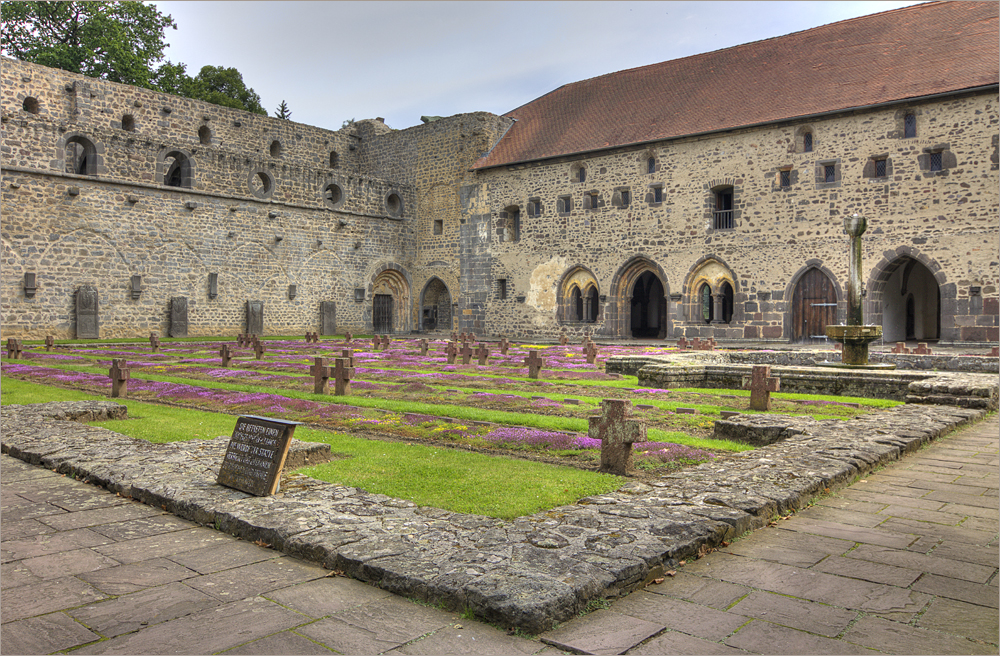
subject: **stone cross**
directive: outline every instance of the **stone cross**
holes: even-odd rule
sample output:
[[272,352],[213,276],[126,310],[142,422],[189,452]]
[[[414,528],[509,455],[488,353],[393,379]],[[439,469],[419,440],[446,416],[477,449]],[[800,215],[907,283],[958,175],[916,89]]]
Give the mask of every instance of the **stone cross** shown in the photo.
[[54,345],[54,337],[50,335],[47,335],[45,339],[45,343],[46,351],[51,351],[51,349]]
[[524,360],[529,369],[528,377],[533,379],[537,379],[540,370],[544,364],[543,360],[535,350],[532,350]]
[[712,351],[716,345],[714,338],[710,337],[702,343],[699,348],[702,350]]
[[597,348],[595,343],[589,342],[584,352],[586,356],[586,360],[588,364],[595,364],[597,355]]
[[419,341],[420,355],[425,356],[427,355],[428,347],[428,339],[422,339]]
[[897,342],[895,347],[891,351],[892,353],[897,354],[909,354],[910,352],[908,348],[906,347],[905,342]]
[[352,340],[352,335],[350,332],[346,332],[345,335],[345,344],[349,344]]
[[341,354],[341,358],[342,358],[348,361],[348,366],[353,368],[354,364],[354,358],[352,349],[342,349]]
[[389,347],[391,340],[389,335],[383,335],[381,340],[382,348],[383,350]]
[[487,365],[488,359],[490,352],[484,343],[480,343],[475,353],[478,359],[478,365]]
[[223,344],[220,350],[220,355],[222,362],[222,367],[228,368],[231,360],[232,356],[229,345]]
[[695,337],[690,343],[690,347],[695,350],[701,350],[702,346],[700,338]]
[[459,337],[459,341],[464,342],[468,342],[468,337],[467,335],[464,331],[460,333]]
[[255,355],[256,360],[261,360],[266,348],[263,342],[258,340],[255,338],[253,347]]
[[588,437],[601,440],[601,471],[625,476],[633,467],[632,444],[646,441],[646,425],[643,421],[631,418],[631,400],[605,399],[601,401],[601,415],[589,418]]
[[350,359],[344,358],[336,358],[334,370],[335,388],[335,396],[350,395],[350,382],[355,372]]
[[[766,411],[771,409],[771,404],[770,393],[779,391],[780,387],[780,378],[770,376],[770,366],[766,365],[754,365],[752,368],[752,374],[749,381],[749,388],[751,391],[750,406],[750,410]],[[746,384],[743,389],[747,389]]]
[[314,378],[314,393],[319,394],[329,394],[329,384],[328,380],[331,375],[331,369],[328,365],[327,358],[321,357],[316,357],[313,364],[310,368],[310,373]]
[[127,382],[130,378],[130,374],[125,359],[112,359],[112,366],[109,370],[109,374],[112,384],[111,398],[116,398],[120,396],[127,396]]
[[918,343],[918,347],[913,351],[914,354],[925,355],[932,355],[932,350],[928,347],[927,343]]
[[509,343],[506,337],[502,337],[499,343],[499,348],[502,355],[506,355],[509,348]]
[[450,341],[457,341],[458,339],[457,332],[456,334],[453,330],[450,335]]
[[8,338],[7,343],[7,355],[8,359],[20,359],[22,352],[22,343],[20,339]]
[[318,343],[318,334],[316,333],[306,331],[305,335],[305,339],[306,343]]
[[568,343],[568,339],[566,334],[561,332],[559,340],[560,345],[564,346]]
[[462,356],[462,364],[470,364],[473,351],[467,342],[465,344],[464,342],[460,353]]
[[682,336],[678,341],[676,346],[680,349],[687,349],[689,348],[689,344],[686,339],[686,338]]
[[446,348],[447,364],[455,364],[455,359],[458,353],[458,350],[454,341],[448,343]]
[[581,344],[584,349],[584,353],[586,351],[586,347],[592,342],[590,338],[590,334],[589,333],[585,333],[582,339]]
[[152,352],[157,352],[160,345],[160,342],[157,333],[153,332],[149,335],[149,340]]
[[239,333],[237,339],[237,343],[238,347],[243,347],[247,345],[247,336],[241,333]]

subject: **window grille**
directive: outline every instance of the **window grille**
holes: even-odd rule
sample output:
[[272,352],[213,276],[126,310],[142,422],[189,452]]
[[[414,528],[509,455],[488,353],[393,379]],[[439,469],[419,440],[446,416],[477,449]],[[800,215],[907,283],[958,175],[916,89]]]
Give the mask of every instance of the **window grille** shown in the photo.
[[930,155],[930,171],[942,171],[942,152],[931,152]]
[[662,187],[653,187],[653,202],[658,203],[662,202]]
[[886,172],[886,159],[876,159],[875,162],[875,177],[885,177],[887,173]]
[[630,192],[627,190],[623,190],[619,193],[621,193],[621,208],[627,208],[630,204]]
[[655,172],[655,158],[651,157],[647,161],[647,174],[651,174]]
[[831,182],[835,182],[835,165],[824,165],[824,182],[830,183]]
[[916,137],[916,119],[914,114],[906,114],[904,121],[904,138],[911,138]]
[[582,167],[579,169],[578,180],[581,184],[582,183],[586,181],[586,172],[585,168]]
[[790,170],[784,170],[780,172],[780,187],[790,187]]
[[803,135],[803,152],[812,152],[813,148],[813,136],[811,132],[808,132]]
[[731,188],[727,190],[716,192],[716,208],[714,213],[713,228],[718,229],[725,230],[734,228],[733,193]]

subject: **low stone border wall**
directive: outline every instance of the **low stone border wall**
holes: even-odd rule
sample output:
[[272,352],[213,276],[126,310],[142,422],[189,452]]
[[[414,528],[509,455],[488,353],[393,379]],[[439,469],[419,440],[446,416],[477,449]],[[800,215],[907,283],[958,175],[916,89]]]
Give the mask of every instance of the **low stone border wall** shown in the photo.
[[592,600],[622,594],[641,587],[677,564],[752,529],[764,526],[776,515],[804,506],[815,496],[844,485],[953,428],[984,416],[984,410],[910,404],[848,420],[820,422],[806,433],[790,436],[779,444],[729,456],[645,483],[630,481],[615,492],[511,521],[455,513],[292,474],[282,478],[282,493],[257,498],[215,483],[227,438],[160,444],[129,438],[106,429],[54,418],[86,417],[74,404],[57,403],[34,406],[3,406],[0,421],[3,453],[91,482],[194,521],[326,566],[389,591],[458,610],[466,608],[482,619],[536,634],[574,616]]

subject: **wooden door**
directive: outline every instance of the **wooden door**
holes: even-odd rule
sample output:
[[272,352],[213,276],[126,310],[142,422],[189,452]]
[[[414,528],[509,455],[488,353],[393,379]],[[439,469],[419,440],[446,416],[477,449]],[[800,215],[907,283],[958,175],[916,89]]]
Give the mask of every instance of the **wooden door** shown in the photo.
[[373,330],[375,334],[388,334],[393,332],[393,296],[386,294],[375,294],[373,298]]
[[837,308],[836,291],[832,282],[821,270],[813,268],[806,272],[798,282],[793,295],[792,308],[792,338],[794,342],[825,341],[825,326],[836,324]]

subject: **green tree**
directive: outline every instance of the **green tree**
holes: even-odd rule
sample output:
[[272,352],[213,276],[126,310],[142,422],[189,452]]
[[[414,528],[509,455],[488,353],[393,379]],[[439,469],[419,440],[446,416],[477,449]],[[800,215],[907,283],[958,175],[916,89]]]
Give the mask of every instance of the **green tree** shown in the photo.
[[260,97],[253,89],[246,86],[241,75],[237,69],[211,66],[204,66],[192,82],[187,93],[181,94],[189,97],[228,107],[239,109],[266,116],[268,112],[262,107]]
[[292,114],[288,109],[286,102],[282,99],[281,103],[275,112],[275,117],[282,119],[289,120]]
[[155,6],[132,1],[112,2],[2,2],[1,8],[3,27],[2,51],[17,59],[121,83],[153,89],[156,72],[153,66],[163,58],[165,28],[176,26],[171,16],[160,13]]

